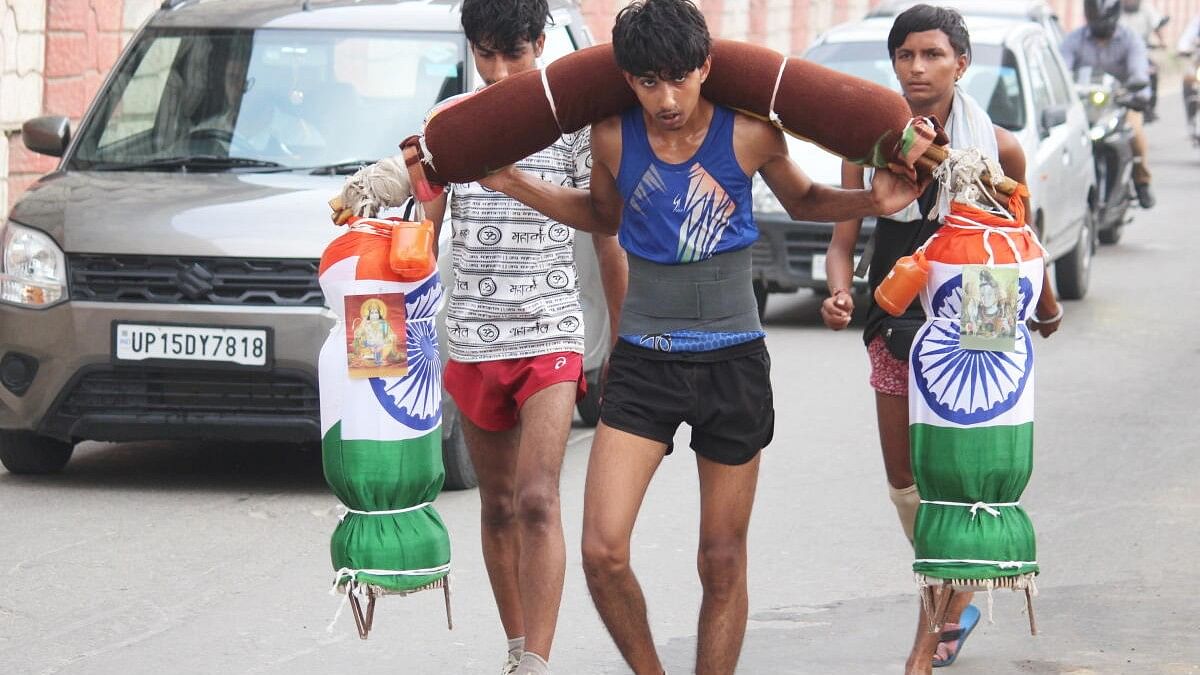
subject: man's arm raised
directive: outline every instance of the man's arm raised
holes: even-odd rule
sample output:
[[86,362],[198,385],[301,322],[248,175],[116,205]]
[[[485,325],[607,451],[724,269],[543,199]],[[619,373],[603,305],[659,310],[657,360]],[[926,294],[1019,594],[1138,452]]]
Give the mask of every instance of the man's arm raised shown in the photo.
[[543,181],[511,166],[501,170],[479,181],[485,187],[502,192],[556,221],[585,232],[606,235],[616,234],[621,218],[622,203],[615,177],[620,160],[620,118],[610,118],[592,126],[592,150],[593,166],[589,190],[561,186]]

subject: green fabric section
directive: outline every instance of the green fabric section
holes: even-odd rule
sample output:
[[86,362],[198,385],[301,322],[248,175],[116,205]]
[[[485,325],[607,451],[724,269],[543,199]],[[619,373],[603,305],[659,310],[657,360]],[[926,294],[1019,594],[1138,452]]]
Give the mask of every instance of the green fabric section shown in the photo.
[[1032,472],[1033,426],[1032,422],[1021,425],[1005,425],[963,428],[949,428],[923,424],[910,425],[911,463],[919,494],[926,500],[965,502],[973,503],[977,501],[996,503],[1019,501]]
[[[968,507],[921,504],[918,510],[914,532],[914,546],[916,559],[950,560],[1037,561],[1036,541],[1032,523],[1021,507],[1000,507],[1000,516],[993,516],[980,509],[973,518]],[[937,578],[984,579],[1035,571],[1036,567],[1027,566],[1020,569],[1003,569],[993,565],[954,563],[914,563],[912,570]]]
[[[335,530],[331,542],[331,557],[335,570],[344,568],[401,571],[433,568],[450,563],[450,544],[447,530],[438,513],[431,507],[401,514],[381,515],[348,514]],[[438,574],[418,576],[380,576],[361,574],[357,577],[360,583],[371,583],[394,591],[406,591],[421,587],[445,576],[444,572]]]
[[333,492],[348,508],[366,511],[395,510],[434,500],[441,490],[445,475],[442,460],[440,427],[421,437],[401,441],[345,440],[341,438],[340,421],[327,432],[322,444],[324,471],[327,482]]
[[[348,508],[364,511],[384,511],[402,509],[433,501],[441,490],[445,475],[442,460],[440,427],[419,438],[397,441],[350,440],[341,439],[341,426],[339,422],[324,436],[322,448],[325,477],[330,488]],[[401,571],[439,567],[450,562],[450,544],[447,529],[433,506],[427,506],[422,509],[398,514],[376,515],[347,514],[332,535],[330,550],[334,569],[368,569]],[[396,591],[409,591],[443,578],[446,572],[421,576],[379,576],[360,574],[356,580]]]
[[865,157],[849,159],[852,163],[877,168],[886,168],[887,164],[887,158],[884,149],[884,144],[888,137],[879,138],[872,147],[870,153]]
[[912,126],[910,126],[905,129],[901,136],[900,146],[898,154],[902,157],[907,157],[909,153],[912,149],[917,139],[917,134],[916,129]]
[[1017,569],[1005,569],[1001,570],[995,567],[987,567],[969,564],[940,564],[914,563],[913,568],[914,572],[923,574],[931,578],[949,580],[978,580],[997,579],[1031,573],[1037,574],[1041,571],[1038,565],[1027,565]]
[[[912,467],[921,499],[928,501],[945,501],[972,504],[978,502],[997,503],[1018,502],[1032,472],[1033,423],[963,428],[949,428],[920,424],[910,425]],[[1032,522],[1021,507],[998,507],[999,517],[980,509],[972,516],[970,507],[922,504],[917,513],[914,535],[916,559],[1008,561],[1037,561],[1036,543]],[[1003,569],[994,565],[962,563],[914,563],[913,570],[934,578],[961,579],[988,579],[1038,571],[1035,565]]]

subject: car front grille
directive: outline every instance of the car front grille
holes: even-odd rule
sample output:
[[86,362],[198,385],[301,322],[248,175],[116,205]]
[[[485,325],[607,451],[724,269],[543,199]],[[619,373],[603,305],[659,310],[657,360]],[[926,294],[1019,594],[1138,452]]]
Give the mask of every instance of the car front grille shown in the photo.
[[760,237],[752,246],[751,253],[752,265],[755,267],[763,267],[771,264],[774,258],[771,242]]
[[[806,276],[811,274],[813,255],[826,253],[831,239],[833,226],[829,224],[785,221],[781,222],[760,220],[760,236],[752,247],[752,265],[762,269],[777,265],[786,272]],[[873,231],[873,225],[866,225],[861,229],[856,246],[856,255],[862,255]],[[784,259],[779,259],[780,253]]]
[[75,417],[97,414],[110,415],[156,413],[208,416],[235,415],[319,417],[318,393],[314,383],[305,378],[290,374],[212,370],[139,369],[94,370],[81,376],[58,408],[58,414]]
[[311,259],[263,259],[96,254],[68,254],[70,292],[73,300],[138,303],[291,306],[321,307],[325,302],[317,280],[319,261]]
[[831,230],[820,231],[800,230],[790,230],[785,233],[785,243],[786,259],[790,267],[797,269],[811,270],[813,255],[825,253],[829,245]]
[[240,441],[310,442],[320,439],[320,409],[315,378],[301,371],[241,371],[234,369],[171,369],[165,368],[92,366],[74,376],[38,428],[40,433],[57,439],[77,441],[86,439],[112,441],[191,439],[217,439]]

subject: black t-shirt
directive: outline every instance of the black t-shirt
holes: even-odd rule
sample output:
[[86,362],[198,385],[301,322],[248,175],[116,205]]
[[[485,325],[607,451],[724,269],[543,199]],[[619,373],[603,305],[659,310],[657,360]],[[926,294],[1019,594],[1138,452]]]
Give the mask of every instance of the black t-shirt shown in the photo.
[[[942,226],[939,220],[926,217],[919,220],[903,222],[879,216],[874,233],[875,243],[868,274],[869,300],[863,337],[865,344],[869,344],[872,339],[882,331],[885,320],[891,318],[874,300],[875,290],[892,269],[898,259],[911,254]],[[937,196],[937,184],[932,182],[917,200],[920,212],[926,216],[933,210]],[[920,301],[915,299],[901,318],[924,320],[925,316]]]

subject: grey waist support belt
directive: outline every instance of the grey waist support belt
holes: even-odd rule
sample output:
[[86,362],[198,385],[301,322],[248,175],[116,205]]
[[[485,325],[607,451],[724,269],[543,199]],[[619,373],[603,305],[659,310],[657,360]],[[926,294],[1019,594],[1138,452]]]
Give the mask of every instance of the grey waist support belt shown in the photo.
[[621,335],[653,335],[685,330],[696,330],[710,332],[749,332],[762,330],[752,285],[750,246],[738,251],[720,254],[702,262],[674,265],[659,264],[628,254],[629,278],[627,294],[624,302],[619,330]]

